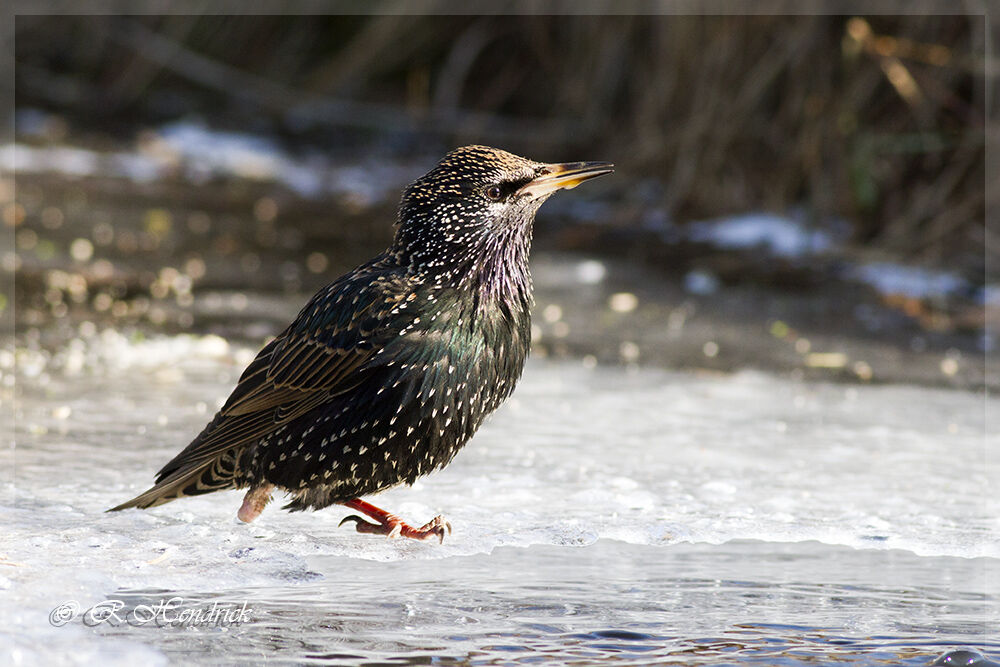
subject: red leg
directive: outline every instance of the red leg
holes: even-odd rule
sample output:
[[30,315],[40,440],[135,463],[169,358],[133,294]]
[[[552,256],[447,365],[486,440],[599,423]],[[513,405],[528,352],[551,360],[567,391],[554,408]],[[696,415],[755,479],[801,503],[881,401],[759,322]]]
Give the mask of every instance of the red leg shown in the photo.
[[342,520],[340,525],[353,520],[356,524],[356,530],[361,533],[384,534],[391,538],[400,536],[413,539],[426,539],[436,535],[442,543],[446,533],[451,534],[451,525],[441,516],[437,516],[419,529],[413,528],[394,515],[360,499],[354,499],[342,504],[364,514],[378,523],[371,523],[355,515],[349,515]]

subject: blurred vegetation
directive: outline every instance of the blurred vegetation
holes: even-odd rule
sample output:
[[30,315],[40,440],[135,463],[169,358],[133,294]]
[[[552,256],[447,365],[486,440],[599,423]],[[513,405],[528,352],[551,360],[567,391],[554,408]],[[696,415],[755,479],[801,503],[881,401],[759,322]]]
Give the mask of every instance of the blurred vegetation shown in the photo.
[[643,208],[660,207],[676,222],[746,211],[804,209],[818,227],[846,218],[858,248],[910,262],[961,270],[970,280],[982,281],[985,247],[998,248],[997,229],[987,228],[984,131],[987,127],[985,18],[981,16],[381,16],[20,16],[16,18],[16,103],[59,112],[77,127],[121,134],[195,113],[214,123],[281,134],[293,143],[356,147],[380,140],[402,153],[438,143],[489,142],[538,159],[603,159],[618,164],[626,214],[615,224],[638,224]]

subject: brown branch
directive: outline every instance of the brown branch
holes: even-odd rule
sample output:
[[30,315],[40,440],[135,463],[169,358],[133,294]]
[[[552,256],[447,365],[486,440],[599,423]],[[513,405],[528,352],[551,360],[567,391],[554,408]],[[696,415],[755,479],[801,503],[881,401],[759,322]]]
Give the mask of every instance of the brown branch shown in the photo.
[[514,140],[548,145],[565,143],[575,125],[569,119],[537,120],[508,118],[495,114],[457,109],[433,109],[419,120],[402,108],[390,105],[351,101],[302,93],[298,90],[243,71],[197,53],[133,20],[121,19],[122,30],[112,31],[110,38],[178,75],[211,89],[254,103],[270,111],[290,115],[316,123],[400,131],[427,131],[448,135],[463,127],[480,127],[487,131],[492,139],[506,141]]

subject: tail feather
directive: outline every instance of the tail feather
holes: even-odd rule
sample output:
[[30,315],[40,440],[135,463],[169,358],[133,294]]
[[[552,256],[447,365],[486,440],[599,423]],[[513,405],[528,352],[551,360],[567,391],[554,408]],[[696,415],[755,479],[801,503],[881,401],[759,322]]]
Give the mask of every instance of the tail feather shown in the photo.
[[143,509],[160,505],[182,497],[193,496],[228,489],[237,488],[235,450],[230,450],[215,458],[192,467],[176,469],[165,476],[152,487],[138,496],[106,511],[118,511],[134,507]]

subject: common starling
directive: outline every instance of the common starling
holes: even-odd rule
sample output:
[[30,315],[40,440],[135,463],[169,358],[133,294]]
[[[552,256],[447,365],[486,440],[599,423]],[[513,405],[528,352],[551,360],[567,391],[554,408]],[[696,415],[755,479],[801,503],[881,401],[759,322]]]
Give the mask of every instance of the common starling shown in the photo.
[[393,243],[386,251],[320,290],[281,334],[268,343],[244,372],[228,401],[194,440],[158,472],[154,487],[109,511],[156,506],[178,498],[227,489],[249,488],[237,517],[252,522],[270,500],[275,487],[290,494],[289,510],[320,509],[339,502],[375,520],[374,524],[352,514],[357,531],[415,538],[442,537],[451,527],[440,515],[419,529],[359,498],[399,485],[447,465],[483,422],[513,391],[529,351],[532,286],[527,259],[536,209],[556,191],[613,171],[612,164],[601,162],[542,164],[491,147],[469,146],[453,150],[432,170],[407,187],[401,200]]

